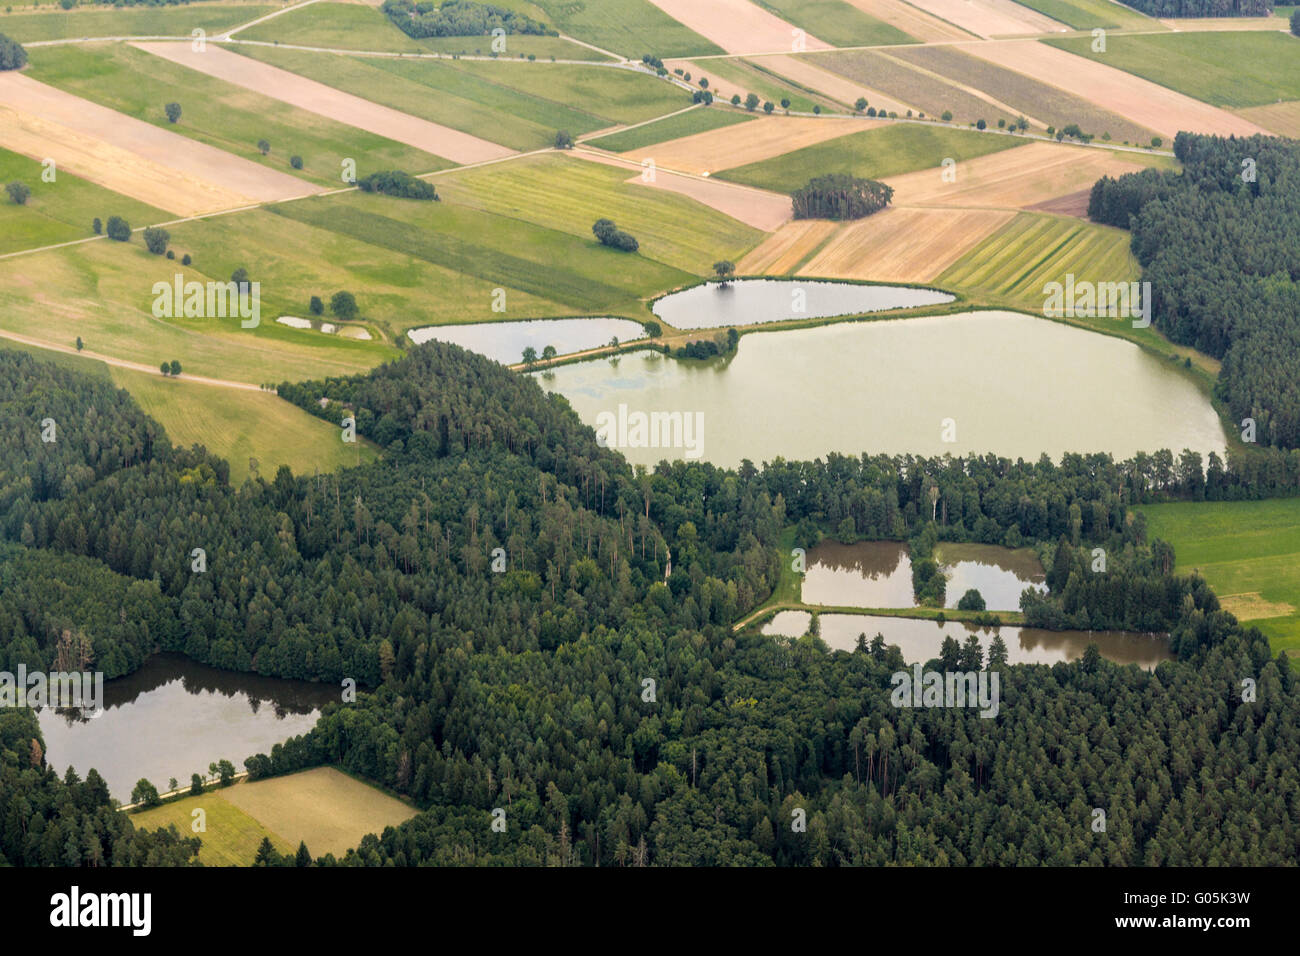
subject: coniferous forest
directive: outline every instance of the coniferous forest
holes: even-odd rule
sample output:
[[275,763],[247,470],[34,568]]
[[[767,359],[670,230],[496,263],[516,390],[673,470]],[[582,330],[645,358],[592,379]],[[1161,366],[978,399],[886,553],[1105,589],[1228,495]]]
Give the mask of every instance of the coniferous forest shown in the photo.
[[[83,633],[106,677],[130,673],[154,650],[174,650],[216,667],[370,687],[353,703],[329,704],[313,731],[246,760],[254,779],[330,762],[412,799],[422,812],[325,864],[845,865],[922,864],[1268,865],[1293,862],[1300,835],[1300,702],[1291,668],[1256,630],[1241,628],[1200,578],[1173,575],[1174,555],[1128,507],[1151,500],[1260,497],[1300,492],[1300,452],[1261,448],[1225,461],[1163,451],[1118,462],[1105,455],[1068,455],[1062,461],[867,455],[724,469],[697,463],[634,470],[535,381],[453,346],[429,342],[366,375],[280,386],[281,396],[336,424],[347,418],[383,452],[378,462],[322,476],[279,473],[233,486],[227,465],[201,448],[173,448],[161,428],[112,385],[15,352],[0,351],[0,413],[11,426],[0,450],[0,667],[49,667],[67,630]],[[1048,558],[1049,594],[1024,605],[1033,623],[1168,631],[1177,659],[1148,672],[1102,660],[1095,647],[1073,664],[999,666],[1003,706],[994,720],[963,708],[899,709],[889,704],[890,674],[904,666],[899,649],[865,635],[856,652],[828,652],[816,637],[780,641],[731,625],[769,597],[781,571],[783,529],[805,547],[831,531],[842,540],[917,538],[1037,546]],[[0,856],[15,866],[192,863],[199,843],[170,831],[142,833],[112,807],[102,779],[51,768],[30,712],[0,712]],[[1101,547],[1112,557],[1106,575],[1083,574],[1090,550]],[[487,826],[494,807],[508,807],[508,833]],[[206,551],[207,573],[191,573],[192,549]],[[1095,807],[1108,814],[1104,835],[1088,826]],[[42,420],[56,421],[58,441],[41,441]],[[791,833],[791,813],[802,810],[808,833]],[[1257,683],[1255,700],[1243,702],[1244,680]],[[507,569],[490,567],[499,547]]]

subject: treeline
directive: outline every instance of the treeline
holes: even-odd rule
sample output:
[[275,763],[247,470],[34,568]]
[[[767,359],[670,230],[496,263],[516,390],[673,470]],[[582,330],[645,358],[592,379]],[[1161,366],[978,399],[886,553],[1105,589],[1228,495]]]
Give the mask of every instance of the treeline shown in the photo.
[[1250,17],[1271,15],[1273,7],[1271,0],[1126,0],[1126,4],[1149,16],[1159,18],[1232,17]]
[[393,170],[373,173],[357,181],[357,186],[362,190],[368,192],[376,192],[390,196],[428,201],[439,201],[436,189],[432,184],[399,170]]
[[503,29],[506,34],[555,35],[555,31],[548,30],[545,25],[516,11],[490,4],[475,3],[468,0],[445,0],[440,4],[407,0],[386,0],[380,8],[397,27],[412,38],[467,36],[486,36],[496,29]]
[[1093,185],[1088,214],[1096,221],[1132,229],[1132,249],[1142,268],[1142,279],[1151,283],[1154,324],[1175,342],[1193,346],[1223,361],[1215,391],[1237,421],[1254,419],[1257,441],[1285,448],[1300,447],[1300,143],[1271,137],[1225,138],[1179,133],[1174,152],[1184,166],[1182,173],[1146,171],[1113,179],[1105,177]]
[[868,179],[856,178],[846,174],[831,174],[811,179],[808,184],[792,194],[794,219],[821,218],[836,220],[859,219],[884,209],[892,199],[893,188],[884,183]]

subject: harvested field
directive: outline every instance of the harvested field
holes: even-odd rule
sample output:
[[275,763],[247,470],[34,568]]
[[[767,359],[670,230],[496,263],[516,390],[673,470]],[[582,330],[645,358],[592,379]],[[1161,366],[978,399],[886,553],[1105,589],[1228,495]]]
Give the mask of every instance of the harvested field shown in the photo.
[[819,67],[809,60],[787,55],[763,57],[760,62],[762,67],[800,86],[815,90],[830,98],[851,107],[861,97],[866,97],[870,106],[904,115],[908,109],[917,109],[916,105],[898,100],[875,88],[866,86],[835,72]]
[[828,220],[798,220],[785,224],[737,264],[737,273],[741,275],[787,275],[839,228],[839,224]]
[[944,182],[939,168],[924,169],[886,180],[895,190],[894,205],[934,205],[1020,209],[1089,189],[1103,175],[1117,176],[1142,170],[1142,165],[1124,160],[1111,151],[1041,142],[1034,142],[1019,147],[961,162],[955,166],[955,182]]
[[1172,19],[1160,19],[1160,23],[1172,30],[1187,32],[1252,31],[1288,30],[1288,22],[1286,18],[1278,16],[1268,17],[1226,17]]
[[805,276],[911,282],[926,282],[932,280],[981,242],[1011,220],[1014,212],[997,210],[941,210],[914,208],[893,208],[842,228],[797,274]]
[[684,112],[669,117],[626,129],[615,127],[613,132],[607,135],[591,136],[582,139],[589,145],[615,152],[624,152],[635,149],[641,149],[658,144],[754,120],[756,115],[737,110],[717,109],[696,106]]
[[1090,30],[1097,27],[1120,29],[1158,30],[1162,28],[1159,22],[1113,0],[1018,0],[1024,5],[1077,30]]
[[[1233,114],[1114,68],[1034,40],[1016,40],[995,44],[962,44],[961,49],[994,64],[1016,71],[1042,84],[1051,84],[1068,81],[1072,99],[1085,98],[1103,109],[1171,138],[1180,130],[1220,135],[1252,135],[1263,131],[1259,126]],[[1096,120],[1076,115],[1074,119],[1085,131],[1098,133],[1109,129]],[[1109,128],[1113,139],[1137,139]],[[1068,119],[1041,117],[1058,124]]]
[[[1022,113],[975,87],[965,85],[919,65],[906,62],[882,51],[847,51],[817,55],[816,63],[852,79],[871,82],[895,98],[913,105],[928,117],[937,118],[950,111],[956,123],[970,123],[982,118],[995,124],[998,118],[1013,120]],[[1025,115],[1032,124],[1046,126],[1034,117]]]
[[[1015,49],[1023,44],[1033,47],[1051,48],[1032,40],[896,49],[890,55],[965,85],[982,91],[1038,125],[1060,127],[1076,122],[1084,132],[1099,136],[1108,132],[1114,141],[1146,144],[1158,130],[1141,125],[1122,113],[1105,108],[1105,102],[1083,99],[1069,70],[1070,64],[1057,64],[1056,69],[1042,76],[1030,76],[1016,70],[1011,62],[1004,62],[999,51]],[[1056,84],[1068,84],[1068,90]]]
[[1058,215],[1082,218],[1086,217],[1092,189],[1084,189],[1079,191],[1042,202],[1026,207],[1030,210]]
[[[744,53],[793,51],[796,28],[788,22],[745,0],[650,0],[655,6],[686,27],[716,44],[729,53]],[[810,35],[804,34],[804,48],[809,50],[830,49],[830,45]]]
[[214,46],[197,53],[189,43],[139,43],[136,47],[165,59],[271,97],[294,106],[414,147],[459,163],[472,163],[501,158],[512,154],[512,150],[486,140],[400,112],[295,74]]
[[623,154],[623,158],[639,163],[650,157],[659,167],[696,174],[707,173],[760,161],[881,124],[877,121],[840,118],[815,119],[791,117],[771,117],[754,121],[741,130],[725,128],[687,136]]
[[319,187],[71,95],[12,71],[0,77],[0,145],[39,159],[51,157],[64,169],[91,182],[183,217],[316,193]]
[[653,182],[642,182],[640,163],[579,149],[571,154],[587,160],[635,169],[637,173],[626,182],[677,193],[696,200],[741,222],[767,232],[773,231],[792,219],[792,204],[789,196],[720,181],[659,170]]
[[969,32],[934,16],[903,0],[845,0],[850,4],[911,36],[923,41],[939,41],[967,39],[971,36]]
[[710,90],[716,99],[728,101],[737,93],[743,101],[749,92],[754,92],[762,100],[767,100],[779,105],[784,98],[790,100],[790,109],[799,112],[811,112],[816,104],[824,108],[840,108],[838,103],[816,93],[796,87],[791,83],[759,68],[756,63],[766,63],[767,57],[752,60],[719,58],[706,61],[666,61],[665,65],[670,69],[680,68],[689,73],[696,84],[702,79],[708,79]]
[[1032,35],[1067,32],[1066,26],[1012,0],[914,0],[914,5],[933,15],[981,37]]
[[417,810],[396,799],[331,767],[319,767],[306,771],[235,786],[221,791],[221,796],[294,847],[304,841],[314,857],[330,853],[341,856],[369,833],[381,833],[387,826],[395,826],[417,815]]
[[1235,112],[1250,121],[1256,123],[1275,134],[1300,139],[1300,99],[1280,103],[1243,109]]

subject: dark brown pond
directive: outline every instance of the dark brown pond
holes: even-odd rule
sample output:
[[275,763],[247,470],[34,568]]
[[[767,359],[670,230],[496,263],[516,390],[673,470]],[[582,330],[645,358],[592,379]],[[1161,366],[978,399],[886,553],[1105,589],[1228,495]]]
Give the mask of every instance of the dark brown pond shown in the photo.
[[209,764],[224,757],[242,772],[244,759],[311,729],[323,705],[341,698],[341,687],[227,671],[205,666],[178,654],[158,654],[132,675],[104,683],[104,711],[93,720],[73,711],[40,709],[38,717],[46,746],[46,760],[61,776],[70,764],[83,778],[93,766],[106,781],[113,796],[127,804],[136,781],[145,777],[162,792],[172,776],[185,786],[194,772],[206,774]]
[[[1089,643],[1096,643],[1104,657],[1119,664],[1134,663],[1147,670],[1172,657],[1166,637],[1119,631],[1056,631],[1010,626],[1004,626],[996,631],[951,621],[942,625],[928,620],[852,614],[820,614],[820,638],[833,650],[854,651],[858,634],[865,634],[868,642],[878,633],[883,634],[886,644],[898,645],[907,663],[923,663],[938,656],[943,639],[950,636],[962,643],[972,633],[977,633],[986,656],[993,637],[999,633],[1007,647],[1009,664],[1032,663],[1051,664],[1079,659]],[[807,633],[811,614],[801,611],[782,611],[761,629],[764,634],[794,637]]]
[[[910,557],[906,543],[891,541],[858,542],[849,546],[827,539],[808,551],[807,570],[802,587],[803,603],[829,606],[876,608],[903,608],[916,606],[912,585]],[[1027,586],[1045,591],[1045,574],[1032,549],[1013,550],[990,545],[942,543],[936,550],[936,557],[948,579],[945,606],[954,608],[968,588],[979,589],[989,611],[1019,611],[1021,594]]]

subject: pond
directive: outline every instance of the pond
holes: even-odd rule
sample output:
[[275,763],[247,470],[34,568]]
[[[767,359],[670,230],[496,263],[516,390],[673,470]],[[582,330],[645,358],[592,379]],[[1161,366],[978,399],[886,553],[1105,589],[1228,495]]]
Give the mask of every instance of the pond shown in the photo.
[[[802,584],[802,601],[808,604],[878,608],[904,608],[916,606],[912,584],[910,554],[906,543],[894,541],[869,541],[846,545],[828,538],[808,551],[806,572]],[[970,587],[979,590],[989,611],[1019,611],[1021,594],[1027,586],[1046,591],[1045,576],[1035,553],[1030,549],[1013,550],[997,546],[943,542],[937,546],[935,557],[948,579],[945,607],[953,608]]]
[[747,458],[754,462],[824,458],[829,453],[995,454],[1034,461],[1043,453],[1057,461],[1064,452],[1108,452],[1119,458],[1164,449],[1224,453],[1226,436],[1207,396],[1170,362],[1154,357],[1130,342],[1019,313],[994,311],[864,322],[746,335],[733,355],[713,361],[680,361],[647,351],[575,363],[542,373],[542,388],[564,395],[584,422],[595,427],[601,415],[627,418],[672,412],[692,422],[691,442],[647,439],[646,429],[620,429],[613,444],[633,463],[651,467],[662,459],[699,458],[729,468]]
[[603,346],[616,336],[621,342],[645,338],[646,333],[640,324],[630,320],[609,318],[569,319],[525,320],[422,327],[408,332],[408,337],[418,345],[431,340],[453,343],[506,365],[520,363],[524,348],[533,347],[540,356],[546,346],[554,346],[560,355]]
[[654,304],[653,312],[667,323],[680,329],[689,329],[738,327],[794,319],[810,319],[862,314],[893,309],[935,305],[954,301],[954,295],[936,290],[828,281],[759,279],[743,279],[724,283],[712,282],[665,295]]
[[[994,636],[1000,634],[1007,647],[1009,664],[1053,664],[1080,659],[1089,643],[1096,643],[1103,657],[1120,664],[1134,663],[1147,670],[1154,669],[1161,661],[1174,659],[1166,637],[1119,631],[1055,631],[1006,625],[996,630],[950,621],[941,625],[931,620],[852,614],[820,614],[820,637],[833,650],[854,651],[858,634],[865,634],[868,642],[878,633],[883,634],[886,644],[898,645],[907,664],[924,663],[938,656],[944,638],[950,636],[962,644],[971,633],[977,634],[986,657]],[[763,634],[797,637],[807,632],[811,615],[802,611],[781,611],[762,628]]]
[[341,687],[233,672],[205,666],[178,654],[158,654],[130,676],[104,682],[104,711],[92,719],[71,711],[38,710],[38,718],[46,746],[46,760],[61,776],[70,764],[83,779],[93,766],[105,780],[112,796],[127,804],[137,780],[145,777],[162,792],[172,776],[185,786],[194,772],[206,774],[209,764],[224,758],[242,772],[244,759],[313,728],[322,705],[340,699]]

